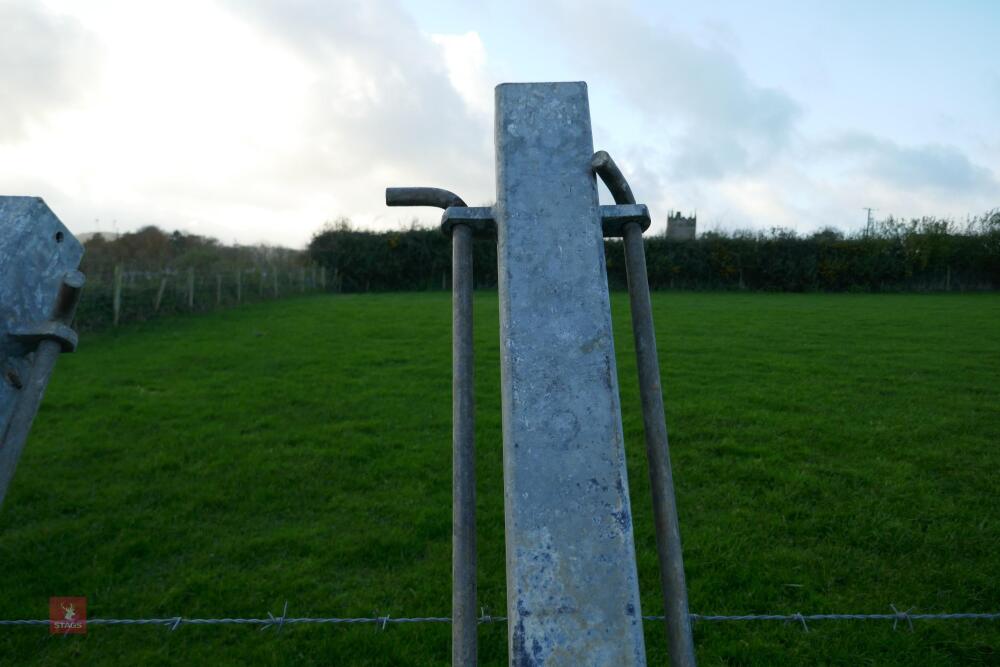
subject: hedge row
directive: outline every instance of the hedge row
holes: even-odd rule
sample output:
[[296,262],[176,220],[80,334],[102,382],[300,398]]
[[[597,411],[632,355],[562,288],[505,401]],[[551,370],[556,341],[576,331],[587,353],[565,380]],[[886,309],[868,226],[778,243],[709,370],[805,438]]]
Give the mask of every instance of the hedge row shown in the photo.
[[[766,233],[704,234],[696,240],[681,241],[649,236],[645,242],[650,285],[655,289],[738,289],[780,291],[876,291],[979,290],[1000,288],[1000,212],[991,212],[957,230],[952,222],[924,218],[904,223],[890,219],[879,224],[878,228],[863,236],[846,237],[831,229],[803,238],[780,228]],[[386,291],[443,289],[450,285],[450,241],[435,230],[414,229],[388,232],[361,231],[342,224],[316,233],[309,246],[310,258],[334,276],[334,285],[344,291]],[[481,241],[474,244],[475,285],[477,289],[497,286],[496,243]],[[611,239],[605,243],[609,282],[614,289],[627,286],[622,244]]]

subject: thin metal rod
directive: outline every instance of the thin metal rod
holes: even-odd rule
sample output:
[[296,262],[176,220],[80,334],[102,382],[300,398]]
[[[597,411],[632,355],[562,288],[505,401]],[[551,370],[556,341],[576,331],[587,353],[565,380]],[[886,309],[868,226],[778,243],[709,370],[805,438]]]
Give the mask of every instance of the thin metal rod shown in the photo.
[[452,274],[453,306],[453,525],[452,664],[456,666],[475,666],[477,661],[477,610],[475,494],[474,405],[473,376],[473,256],[472,252],[473,232],[470,226],[460,223],[452,229],[453,257]]
[[689,610],[674,486],[672,476],[667,433],[642,233],[638,222],[624,225],[625,255],[640,388],[649,472],[652,491],[656,532],[670,664],[675,667],[692,667],[696,664]]
[[591,166],[608,188],[617,204],[636,204],[636,200],[628,183],[620,169],[611,157],[606,151],[596,151],[592,158]]
[[450,207],[466,207],[465,202],[456,194],[444,189],[427,187],[391,187],[386,189],[386,206],[431,206],[446,209]]

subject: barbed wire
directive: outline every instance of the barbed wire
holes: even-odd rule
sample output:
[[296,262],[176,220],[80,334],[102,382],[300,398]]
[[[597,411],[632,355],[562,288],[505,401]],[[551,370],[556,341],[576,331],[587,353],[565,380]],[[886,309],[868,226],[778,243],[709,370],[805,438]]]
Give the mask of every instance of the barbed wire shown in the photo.
[[[451,623],[451,617],[393,617],[389,615],[368,617],[287,617],[287,601],[281,616],[275,616],[268,611],[267,618],[190,618],[180,616],[161,618],[113,619],[94,618],[84,621],[89,626],[160,625],[175,631],[183,625],[202,626],[227,625],[245,625],[260,626],[260,631],[275,627],[279,632],[285,625],[312,624],[373,624],[383,631],[391,624]],[[745,614],[737,615],[689,614],[691,622],[724,622],[769,621],[793,622],[801,625],[805,631],[809,631],[809,621],[840,620],[865,621],[893,621],[894,631],[902,621],[913,631],[913,621],[926,620],[1000,620],[1000,613],[913,613],[913,608],[901,611],[891,604],[892,613]],[[0,619],[0,626],[48,626],[52,621],[46,619]],[[481,616],[477,619],[479,624],[506,623],[508,617],[487,615],[484,610]],[[667,617],[660,615],[645,615],[643,619],[649,621],[662,621]]]

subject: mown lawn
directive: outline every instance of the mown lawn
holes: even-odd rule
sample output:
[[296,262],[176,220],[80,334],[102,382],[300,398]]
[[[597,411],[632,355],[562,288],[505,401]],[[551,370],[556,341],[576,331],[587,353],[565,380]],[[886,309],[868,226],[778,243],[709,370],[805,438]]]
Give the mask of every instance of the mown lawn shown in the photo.
[[[280,612],[287,599],[289,616],[448,616],[450,601],[450,307],[447,293],[311,297],[141,325],[84,337],[80,353],[62,358],[0,517],[0,618],[45,618],[50,595],[86,595],[91,618],[260,616]],[[704,613],[888,612],[891,605],[923,611],[1000,611],[1000,296],[670,294],[654,299],[692,611]],[[83,637],[50,638],[46,628],[0,627],[0,663],[13,665],[262,664],[444,665],[450,657],[448,625],[397,625],[383,632],[369,626],[288,626],[279,633],[246,627],[96,627]],[[1000,621],[925,621],[893,632],[891,622],[825,621],[803,628],[781,623],[700,624],[695,628],[700,664],[1000,665]],[[503,524],[496,294],[481,293],[476,302],[480,599],[489,614],[502,614],[505,606]],[[613,300],[644,614],[659,613],[658,576],[626,297]],[[500,624],[480,628],[481,664],[506,663],[506,628]],[[650,664],[664,664],[665,642],[660,624],[646,623]]]

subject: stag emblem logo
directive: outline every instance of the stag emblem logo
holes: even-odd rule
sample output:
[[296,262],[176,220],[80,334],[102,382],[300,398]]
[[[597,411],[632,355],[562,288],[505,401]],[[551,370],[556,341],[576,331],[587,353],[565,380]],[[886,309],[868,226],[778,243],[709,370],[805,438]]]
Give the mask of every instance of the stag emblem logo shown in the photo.
[[51,597],[50,602],[50,632],[54,634],[86,634],[86,597]]

